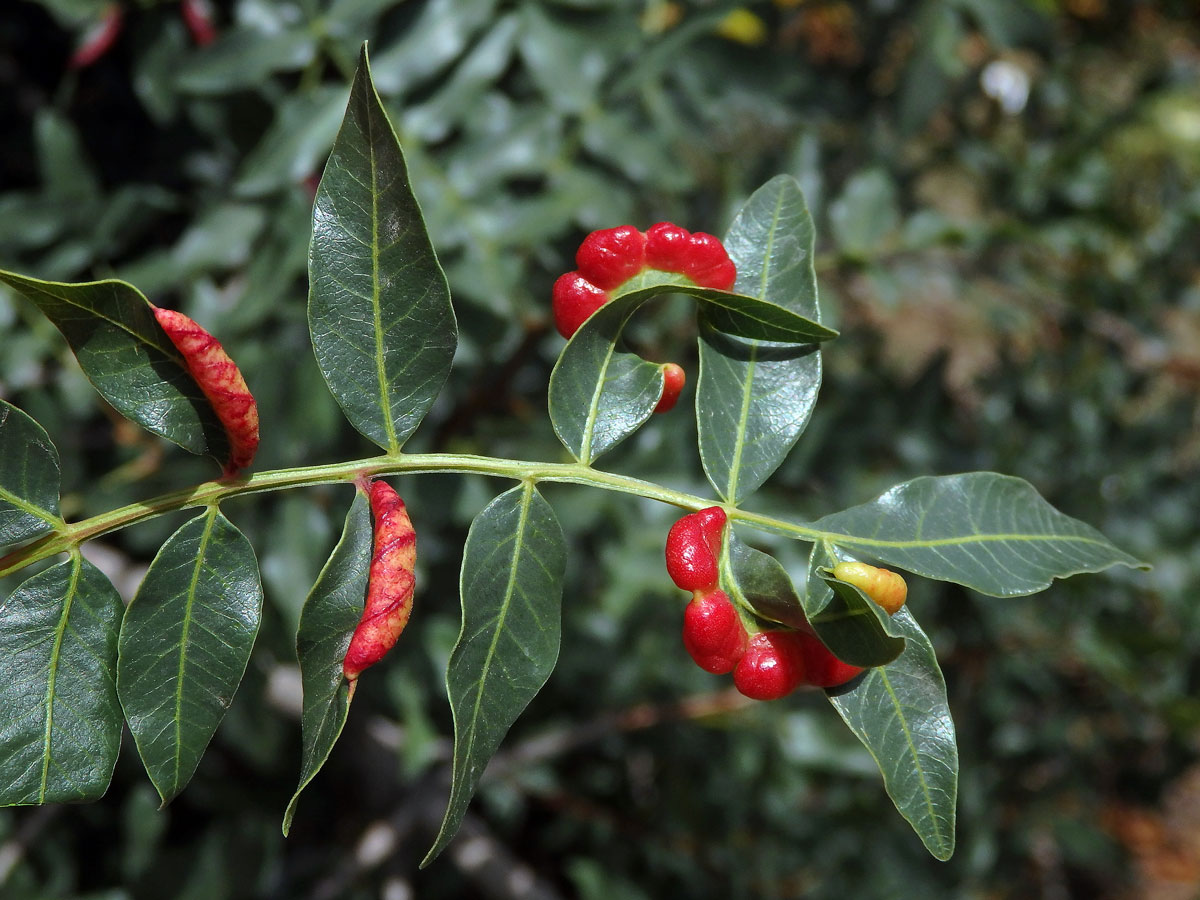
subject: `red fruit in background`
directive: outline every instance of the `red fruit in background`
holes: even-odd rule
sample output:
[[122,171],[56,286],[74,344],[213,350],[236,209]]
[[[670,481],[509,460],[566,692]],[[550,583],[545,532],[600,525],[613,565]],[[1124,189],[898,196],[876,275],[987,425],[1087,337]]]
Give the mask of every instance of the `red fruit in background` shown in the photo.
[[699,667],[713,674],[723,674],[732,670],[745,653],[749,638],[736,609],[723,591],[715,590],[709,593],[696,595],[685,610],[683,629],[683,642],[686,650]]
[[202,47],[207,46],[215,41],[217,37],[217,32],[214,22],[214,10],[209,0],[181,0],[181,14],[195,45]]
[[575,270],[564,274],[557,279],[552,290],[552,304],[556,328],[564,338],[570,338],[587,319],[591,315],[608,301],[609,297],[607,292],[598,288]]
[[653,413],[662,413],[670,411],[675,406],[686,383],[686,374],[680,365],[672,363],[666,363],[661,366],[664,378],[664,386],[660,399],[654,409]]
[[799,647],[803,657],[807,681],[818,687],[827,688],[842,685],[862,673],[864,669],[841,661],[815,636],[805,633],[798,633]]
[[642,271],[646,263],[646,236],[631,225],[626,225],[613,228],[594,231],[585,238],[576,254],[577,270],[597,288],[607,291],[617,287]]
[[757,700],[774,700],[788,695],[804,682],[806,677],[805,662],[799,641],[802,633],[791,631],[767,631],[756,634],[750,638],[745,653],[734,669],[734,681],[736,689],[747,697]]
[[698,232],[691,235],[687,255],[680,271],[699,286],[723,290],[731,290],[736,279],[736,269],[720,240],[709,234]]
[[677,586],[687,591],[706,591],[716,588],[719,580],[718,558],[726,516],[722,508],[714,506],[683,517],[672,526],[667,538],[665,555],[668,574]]
[[110,50],[123,28],[123,10],[118,4],[110,4],[104,11],[100,19],[85,31],[68,62],[68,68],[78,69],[90,66],[101,58]]
[[668,222],[654,224],[646,233],[646,266],[662,271],[681,273],[685,264],[690,257],[690,234],[687,230]]

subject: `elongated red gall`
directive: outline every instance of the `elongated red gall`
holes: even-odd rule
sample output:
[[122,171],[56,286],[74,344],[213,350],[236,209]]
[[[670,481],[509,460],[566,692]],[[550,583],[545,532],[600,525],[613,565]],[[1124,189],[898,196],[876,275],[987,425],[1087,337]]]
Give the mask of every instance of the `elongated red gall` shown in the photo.
[[226,433],[229,444],[229,456],[225,469],[225,475],[231,475],[252,464],[259,442],[259,419],[257,405],[239,369],[216,338],[187,316],[176,311],[153,307],[157,321],[182,357],[188,371],[210,404]]
[[343,674],[352,682],[368,667],[380,661],[394,645],[410,618],[415,582],[416,536],[404,503],[395,490],[382,480],[371,483],[369,494],[373,523],[373,546],[364,611],[353,635],[343,662]]

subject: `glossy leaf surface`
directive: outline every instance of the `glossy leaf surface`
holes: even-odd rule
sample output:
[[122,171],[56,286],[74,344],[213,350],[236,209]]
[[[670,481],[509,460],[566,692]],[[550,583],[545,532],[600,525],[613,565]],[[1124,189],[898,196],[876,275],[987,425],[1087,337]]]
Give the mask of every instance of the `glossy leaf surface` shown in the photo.
[[828,690],[829,699],[854,734],[859,738],[878,764],[886,789],[902,816],[909,821],[932,855],[946,861],[954,852],[957,788],[959,763],[954,724],[949,711],[945,682],[930,641],[906,608],[899,610],[892,620],[906,641],[904,652],[888,665],[872,670],[845,689]]
[[[737,503],[754,491],[777,469],[809,422],[821,381],[820,353],[815,345],[779,347],[734,335],[725,316],[702,316],[699,350],[700,366],[696,403],[701,458],[710,482],[727,502]],[[724,243],[738,270],[736,291],[760,298],[818,323],[819,317],[813,259],[814,227],[802,193],[795,179],[779,175],[751,195],[730,228]]]
[[120,632],[117,689],[124,712],[146,770],[165,804],[185,788],[242,680],[261,619],[262,592],[256,558],[249,542],[236,527],[214,508],[184,524],[160,549],[124,616]]
[[124,606],[115,588],[96,567],[77,555],[26,580],[0,606],[0,806],[99,799],[107,789],[118,755],[123,720],[116,692],[117,631]]
[[1048,587],[1052,580],[1120,565],[1144,568],[1145,564],[1117,548],[1097,530],[1056,510],[1025,480],[989,472],[978,472],[940,477],[922,477],[898,485],[872,501],[819,519],[813,527],[829,534],[832,541],[861,554],[930,578],[955,582],[992,596],[1014,596],[1034,593]]
[[285,837],[290,829],[300,794],[325,763],[346,722],[353,692],[343,673],[343,662],[354,631],[363,613],[373,543],[372,524],[368,501],[365,493],[357,492],[347,515],[342,535],[309,594],[302,610],[297,637],[297,652],[301,671],[303,691],[302,733],[303,737],[301,773],[298,786],[284,814],[282,829]]
[[46,533],[62,522],[59,510],[60,470],[58,453],[46,432],[36,421],[15,406],[0,399],[0,548]]
[[565,540],[553,511],[532,484],[523,484],[497,497],[473,520],[464,552],[460,584],[463,612],[462,629],[448,666],[447,684],[454,720],[455,742],[451,793],[444,821],[426,864],[441,852],[456,833],[484,769],[510,727],[547,680],[557,661],[560,643],[562,590],[566,556]]
[[387,451],[397,451],[422,421],[449,373],[457,332],[446,279],[436,257],[408,179],[407,169],[397,137],[372,83],[364,46],[343,121],[316,195],[309,263],[309,326],[317,361],[332,393],[355,428]]
[[158,324],[148,301],[135,287],[123,281],[113,280],[74,284],[47,282],[0,270],[0,280],[36,305],[64,335],[83,371],[104,399],[123,415],[152,432],[196,454],[208,453],[223,461],[229,452],[225,431],[170,340]]
[[566,448],[581,462],[589,464],[635,431],[649,419],[662,394],[663,376],[660,367],[621,347],[624,329],[643,301],[635,295],[629,295],[609,302],[590,317],[572,337],[562,352],[551,374],[548,397],[550,417],[556,433]]

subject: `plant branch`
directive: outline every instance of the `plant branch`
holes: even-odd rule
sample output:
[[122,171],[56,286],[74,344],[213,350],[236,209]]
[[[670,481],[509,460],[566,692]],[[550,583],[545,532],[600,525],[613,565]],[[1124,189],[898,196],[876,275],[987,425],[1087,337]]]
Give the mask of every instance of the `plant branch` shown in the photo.
[[[535,483],[547,482],[577,484],[653,499],[691,511],[717,505],[714,500],[667,488],[644,480],[603,471],[578,463],[556,463],[518,460],[459,454],[405,454],[401,453],[332,464],[265,471],[246,477],[210,481],[125,506],[70,524],[0,558],[0,578],[33,563],[67,551],[88,540],[175,510],[217,505],[232,497],[321,484],[351,482],[356,478],[406,474],[462,472]],[[824,532],[796,523],[725,506],[728,518],[782,536],[812,541],[827,537]]]

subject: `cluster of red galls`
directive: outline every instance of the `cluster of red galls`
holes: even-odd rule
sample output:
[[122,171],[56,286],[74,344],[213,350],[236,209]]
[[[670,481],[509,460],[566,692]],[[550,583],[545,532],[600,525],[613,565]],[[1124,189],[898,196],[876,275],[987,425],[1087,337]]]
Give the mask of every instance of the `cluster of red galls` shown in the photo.
[[676,522],[669,532],[666,547],[666,567],[675,585],[694,594],[684,615],[683,642],[691,658],[704,670],[718,675],[732,671],[735,686],[743,695],[759,701],[782,698],[804,684],[825,688],[845,684],[865,670],[840,661],[812,632],[788,629],[762,630],[750,635],[737,608],[719,585],[719,562],[726,516],[722,508],[714,506],[688,515]]
[[[576,254],[577,269],[558,277],[552,289],[553,310],[556,327],[564,338],[570,338],[591,315],[612,298],[614,290],[647,269],[680,274],[700,287],[731,291],[736,279],[736,269],[720,240],[704,232],[691,233],[669,222],[661,222],[642,232],[629,225],[594,231],[585,238]],[[666,412],[674,406],[685,384],[684,370],[673,362],[662,365],[664,377],[663,394],[654,412]]]

